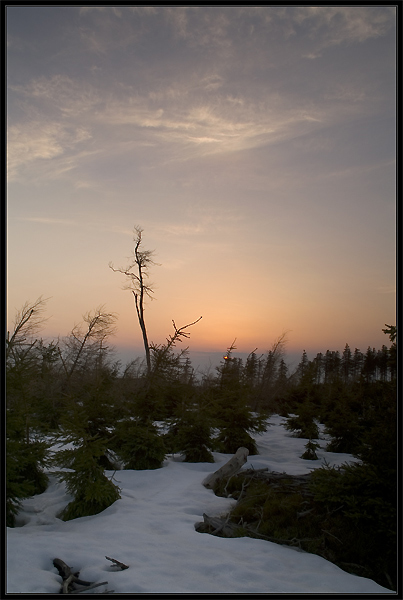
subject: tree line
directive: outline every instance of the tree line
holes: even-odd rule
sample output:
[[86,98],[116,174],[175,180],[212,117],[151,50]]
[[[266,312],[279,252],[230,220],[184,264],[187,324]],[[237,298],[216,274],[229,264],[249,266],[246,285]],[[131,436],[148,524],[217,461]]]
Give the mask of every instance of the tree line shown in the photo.
[[[394,327],[386,326],[393,342],[390,348],[367,352],[357,364],[346,346],[342,356],[330,351],[309,361],[305,352],[294,372],[289,373],[285,358],[286,334],[279,337],[268,352],[260,356],[254,351],[243,361],[235,356],[235,340],[214,372],[197,376],[186,349],[178,350],[178,343],[190,336],[189,329],[200,320],[180,328],[173,321],[173,333],[160,345],[150,344],[150,362],[133,361],[123,367],[114,357],[109,341],[115,329],[116,317],[102,306],[83,315],[83,319],[65,338],[47,342],[36,336],[44,320],[45,300],[39,298],[35,303],[27,303],[17,312],[13,332],[8,334],[6,342],[7,440],[9,451],[8,469],[10,488],[9,516],[12,523],[18,498],[29,492],[42,489],[44,484],[43,469],[47,455],[43,439],[47,435],[74,442],[86,452],[93,452],[95,462],[102,469],[114,467],[113,455],[132,468],[153,468],[161,465],[167,452],[184,452],[186,460],[212,460],[212,451],[235,452],[239,446],[247,446],[251,453],[257,452],[253,434],[264,429],[269,415],[276,413],[286,416],[297,413],[311,425],[315,418],[326,424],[333,437],[333,449],[352,453],[361,441],[356,431],[365,429],[371,408],[367,406],[370,394],[392,394],[396,380],[396,335]],[[381,356],[387,373],[374,365],[373,356]],[[165,434],[160,435],[156,422],[165,423]],[[305,428],[303,437],[314,438]],[[36,467],[29,463],[31,457]]]

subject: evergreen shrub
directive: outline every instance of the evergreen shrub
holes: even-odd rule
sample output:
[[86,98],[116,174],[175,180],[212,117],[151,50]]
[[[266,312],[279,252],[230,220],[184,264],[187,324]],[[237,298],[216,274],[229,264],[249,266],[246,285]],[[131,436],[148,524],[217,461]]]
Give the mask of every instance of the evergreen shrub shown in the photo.
[[123,461],[126,469],[140,470],[161,468],[166,455],[166,449],[163,439],[155,425],[151,422],[144,421],[139,419],[126,419],[119,422],[116,426],[114,433],[114,438],[112,448]]
[[317,439],[319,435],[319,429],[315,419],[315,407],[308,402],[300,404],[296,411],[298,415],[288,417],[284,427],[289,431],[295,432],[295,437],[309,439]]
[[320,445],[312,440],[309,440],[305,446],[306,449],[304,453],[302,454],[301,458],[307,460],[318,460],[318,457],[316,453],[316,450],[320,448]]
[[10,527],[15,527],[15,519],[21,506],[21,500],[44,492],[48,484],[48,476],[43,472],[43,467],[46,463],[46,457],[48,445],[43,442],[35,442],[27,443],[24,439],[8,438],[6,441],[6,525]]
[[245,402],[241,393],[229,393],[228,395],[224,393],[218,400],[216,408],[215,418],[215,422],[219,431],[215,439],[215,449],[219,452],[230,454],[234,454],[240,446],[248,449],[250,455],[256,455],[258,452],[256,442],[249,433],[257,433],[265,431],[267,427],[267,415],[263,413],[257,415],[251,411]]
[[197,410],[187,410],[178,418],[172,420],[168,432],[164,437],[167,449],[170,453],[181,453],[184,457],[184,462],[214,462],[214,458],[210,450],[213,444],[211,433],[211,427],[207,417]]
[[58,451],[54,459],[54,463],[70,470],[57,473],[61,481],[65,481],[67,491],[75,497],[60,514],[60,518],[66,521],[76,518],[98,514],[107,508],[120,498],[119,488],[109,479],[105,476],[103,468],[100,464],[99,458],[105,453],[105,445],[103,440],[97,436],[75,440],[75,448]]

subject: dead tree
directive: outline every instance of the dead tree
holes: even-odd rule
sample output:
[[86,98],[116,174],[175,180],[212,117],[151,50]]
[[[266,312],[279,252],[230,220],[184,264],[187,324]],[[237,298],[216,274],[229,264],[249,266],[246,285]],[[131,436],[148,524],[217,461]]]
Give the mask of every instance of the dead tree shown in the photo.
[[150,350],[144,315],[144,302],[147,296],[152,299],[153,290],[150,283],[147,283],[149,275],[149,268],[153,265],[158,264],[152,260],[153,251],[141,249],[143,228],[136,226],[134,228],[134,236],[135,246],[133,252],[134,256],[129,264],[126,268],[115,269],[111,262],[109,266],[114,272],[118,272],[124,274],[129,282],[123,287],[132,291],[139,323],[142,334],[146,358],[147,370],[149,375],[151,371],[151,363]]

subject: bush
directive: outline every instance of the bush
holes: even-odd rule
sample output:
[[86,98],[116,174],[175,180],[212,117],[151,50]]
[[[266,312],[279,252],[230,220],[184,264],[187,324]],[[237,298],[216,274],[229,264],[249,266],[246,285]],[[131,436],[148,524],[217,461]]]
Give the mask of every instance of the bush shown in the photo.
[[58,473],[59,478],[66,483],[67,491],[75,497],[58,516],[65,521],[81,517],[100,513],[120,498],[119,488],[115,485],[105,475],[99,460],[105,453],[105,443],[101,438],[95,436],[75,440],[76,448],[59,451],[54,460],[55,464],[73,470]]
[[310,439],[305,446],[306,449],[301,458],[307,460],[318,460],[318,455],[317,457],[316,450],[321,447],[318,443],[314,442]]
[[239,447],[244,447],[248,449],[250,455],[256,455],[258,452],[255,440],[251,437],[250,433],[257,433],[265,431],[267,426],[267,415],[263,414],[257,415],[250,410],[244,401],[240,391],[224,393],[218,398],[214,416],[219,432],[215,440],[215,449],[220,452],[231,454],[235,453]]
[[184,454],[184,462],[214,462],[214,458],[209,449],[213,443],[211,435],[211,428],[208,419],[198,411],[187,410],[178,419],[172,419],[168,432],[164,438],[168,452]]
[[288,431],[292,431],[296,432],[295,436],[299,438],[312,439],[317,439],[319,435],[319,429],[317,424],[315,421],[315,408],[311,403],[307,402],[300,405],[297,409],[297,416],[289,417],[286,422],[285,427]]
[[125,464],[125,468],[139,470],[161,468],[166,455],[166,450],[164,442],[158,431],[157,427],[153,424],[139,419],[126,419],[117,423],[112,447]]
[[355,454],[360,446],[360,442],[363,430],[363,424],[359,414],[351,409],[352,403],[347,402],[345,398],[341,397],[326,418],[325,425],[325,433],[331,436],[331,441],[327,444],[326,451],[331,452]]
[[46,491],[49,479],[42,469],[47,465],[48,443],[32,440],[27,441],[27,436],[24,419],[20,413],[8,410],[6,425],[6,524],[11,527],[15,526],[15,518],[21,505],[21,500]]
[[235,454],[239,447],[243,447],[247,448],[249,452],[249,455],[257,455],[258,453],[257,447],[254,439],[241,427],[226,427],[221,429],[215,441],[215,446],[217,451],[228,454]]
[[369,576],[379,583],[388,587],[396,584],[396,527],[397,523],[396,484],[392,479],[386,482],[383,475],[371,464],[344,464],[342,468],[326,467],[315,470],[312,475],[312,487],[315,497],[315,501],[326,507],[327,517],[324,528],[343,542],[342,560],[343,564],[352,563],[363,565],[372,572]]
[[387,486],[384,478],[373,465],[353,464],[337,468],[327,466],[315,470],[303,479],[287,475],[275,477],[243,473],[220,481],[214,490],[216,494],[239,500],[226,520],[237,527],[236,533],[298,547],[304,551],[314,553],[334,563],[348,572],[372,579],[384,587],[396,589],[397,573],[396,522],[397,506],[389,497],[393,492],[393,480]]
[[43,471],[42,467],[46,462],[45,458],[48,447],[46,443],[36,442],[27,443],[23,440],[13,439],[7,439],[6,446],[6,525],[10,527],[15,527],[15,518],[21,506],[21,500],[44,492],[48,484],[48,477]]

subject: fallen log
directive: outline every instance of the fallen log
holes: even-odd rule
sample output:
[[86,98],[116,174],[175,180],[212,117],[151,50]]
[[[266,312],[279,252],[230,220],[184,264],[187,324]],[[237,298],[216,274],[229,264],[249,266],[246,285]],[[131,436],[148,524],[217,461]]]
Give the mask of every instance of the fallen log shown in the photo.
[[208,489],[214,489],[215,485],[222,479],[226,477],[230,477],[239,471],[243,465],[247,462],[247,457],[249,454],[249,449],[242,447],[240,447],[231,459],[215,472],[211,474],[203,480],[202,484]]
[[234,537],[235,531],[237,528],[237,526],[229,521],[229,515],[223,518],[221,517],[209,517],[207,514],[203,513],[203,517],[204,521],[195,525],[196,531],[203,533],[207,533],[224,537]]

